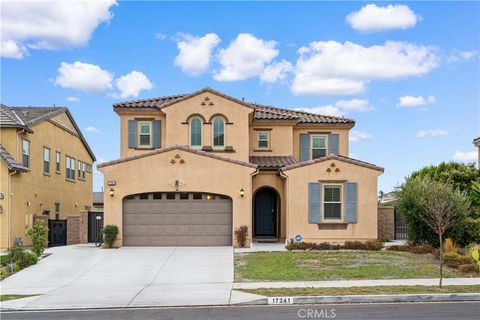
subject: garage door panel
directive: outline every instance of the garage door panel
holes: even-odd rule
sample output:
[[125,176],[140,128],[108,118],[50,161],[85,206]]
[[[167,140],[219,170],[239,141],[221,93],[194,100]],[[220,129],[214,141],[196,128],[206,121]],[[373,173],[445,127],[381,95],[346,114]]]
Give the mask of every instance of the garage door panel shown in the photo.
[[123,214],[124,232],[123,237],[124,245],[137,246],[146,246],[150,245],[163,246],[174,246],[183,245],[187,246],[202,245],[232,245],[232,205],[231,200],[216,196],[209,201],[204,194],[203,199],[194,199],[191,193],[188,199],[179,199],[178,193],[175,199],[154,199],[151,194],[148,199],[124,199],[124,210]]

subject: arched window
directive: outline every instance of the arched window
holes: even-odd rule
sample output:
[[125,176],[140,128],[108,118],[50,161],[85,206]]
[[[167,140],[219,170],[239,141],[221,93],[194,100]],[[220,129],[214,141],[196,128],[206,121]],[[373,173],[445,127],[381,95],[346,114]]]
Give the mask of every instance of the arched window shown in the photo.
[[190,124],[190,145],[193,147],[201,147],[202,145],[202,121],[198,118],[196,117],[191,119]]
[[225,144],[225,127],[224,120],[221,118],[215,118],[213,122],[213,147],[216,148],[223,148]]

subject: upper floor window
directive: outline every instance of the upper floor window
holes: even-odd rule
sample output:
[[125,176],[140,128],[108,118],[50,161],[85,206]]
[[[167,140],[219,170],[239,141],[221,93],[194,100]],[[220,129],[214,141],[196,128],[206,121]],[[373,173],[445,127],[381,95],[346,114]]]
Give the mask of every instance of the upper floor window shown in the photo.
[[142,147],[147,147],[151,146],[151,122],[139,122],[138,129],[139,127],[139,146]]
[[257,132],[257,147],[260,149],[269,149],[270,145],[269,138],[269,132],[267,131]]
[[325,185],[323,194],[324,194],[323,204],[324,220],[341,220],[342,216],[342,185]]
[[43,166],[43,170],[45,174],[49,174],[50,172],[50,149],[46,147],[44,147],[43,150],[44,157]]
[[29,168],[30,160],[30,143],[28,140],[22,139],[22,165],[27,168]]
[[80,161],[78,161],[78,179],[83,180],[85,180],[86,164],[84,162]]
[[190,145],[193,147],[201,147],[202,145],[202,121],[198,118],[196,117],[190,120]]
[[311,138],[311,154],[312,160],[315,159],[319,158],[324,157],[327,155],[327,136],[325,135],[312,135]]
[[61,153],[57,151],[56,154],[56,172],[59,173],[60,173],[61,169]]
[[225,143],[225,124],[223,119],[219,118],[215,118],[213,121],[213,147],[224,147]]
[[66,178],[71,180],[75,180],[75,167],[76,159],[68,156],[66,156]]

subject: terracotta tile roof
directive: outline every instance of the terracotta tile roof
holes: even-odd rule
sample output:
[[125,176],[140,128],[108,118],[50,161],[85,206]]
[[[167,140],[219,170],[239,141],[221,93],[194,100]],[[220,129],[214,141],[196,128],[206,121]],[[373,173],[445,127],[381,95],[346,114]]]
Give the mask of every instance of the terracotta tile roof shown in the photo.
[[293,156],[250,156],[249,159],[250,162],[257,165],[259,169],[279,169],[279,168],[291,165],[296,164],[297,162]]
[[370,163],[351,158],[343,156],[331,154],[331,155],[313,160],[306,161],[286,166],[281,168],[282,171],[285,171],[313,164],[331,160],[337,160],[357,165],[379,171],[384,172],[384,168],[375,165]]
[[122,159],[115,160],[103,163],[97,164],[97,168],[99,168],[129,161],[137,159],[154,155],[159,154],[173,150],[180,150],[192,153],[211,158],[219,160],[237,164],[253,168],[257,168],[257,165],[252,163],[242,161],[224,157],[211,153],[194,149],[184,145],[175,145],[163,148],[133,156]]
[[0,105],[0,126],[3,127],[19,127],[27,130],[30,131],[26,123],[22,121],[22,120],[12,109],[5,105],[1,104]]
[[9,170],[14,170],[22,172],[25,172],[29,170],[25,167],[13,158],[13,157],[7,150],[4,146],[0,144],[0,157],[5,163]]
[[323,115],[290,109],[280,108],[247,102],[222,93],[208,87],[189,94],[184,94],[160,97],[156,98],[117,103],[113,105],[114,109],[161,109],[204,92],[210,92],[248,107],[254,109],[254,120],[292,121],[302,124],[348,124],[353,125],[355,121],[347,118]]

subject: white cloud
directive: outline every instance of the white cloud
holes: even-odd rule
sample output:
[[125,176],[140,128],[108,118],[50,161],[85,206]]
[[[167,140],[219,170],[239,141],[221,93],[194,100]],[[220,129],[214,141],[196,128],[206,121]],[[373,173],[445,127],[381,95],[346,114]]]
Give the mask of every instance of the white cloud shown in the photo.
[[334,41],[321,41],[312,43],[297,50],[300,56],[297,61],[295,77],[291,89],[295,95],[351,95],[363,92],[370,80],[379,79],[396,79],[426,74],[438,65],[438,59],[435,48],[425,46],[421,46],[405,42],[388,41],[383,45],[378,45],[367,47],[350,42],[341,43]]
[[273,63],[264,68],[264,69],[260,75],[260,80],[265,83],[274,83],[280,81],[282,81],[286,78],[287,74],[293,71],[293,66],[289,61],[283,60],[281,62]]
[[399,101],[397,105],[400,107],[404,107],[409,108],[426,105],[428,104],[432,104],[436,102],[436,100],[434,96],[422,97],[424,96],[413,96],[407,95],[399,98]]
[[109,72],[100,68],[99,66],[76,61],[72,64],[62,62],[60,67],[58,70],[59,74],[55,80],[55,84],[65,88],[69,88],[76,89],[93,93],[99,93],[107,90],[112,89],[112,85],[113,75]]
[[137,97],[142,90],[150,90],[153,86],[152,84],[145,74],[134,70],[128,74],[116,79],[116,86],[120,91],[120,98],[133,97]]
[[76,102],[80,101],[80,99],[76,97],[72,96],[68,97],[65,99],[70,102]]
[[183,72],[193,76],[199,75],[206,71],[210,63],[212,51],[218,44],[221,40],[216,33],[209,33],[202,37],[198,37],[186,34],[181,34],[182,41],[178,41],[177,46],[179,50],[179,53],[175,59],[174,63],[181,68]]
[[259,39],[250,34],[243,33],[238,35],[236,39],[230,43],[226,49],[221,49],[217,58],[222,67],[220,70],[215,73],[214,78],[218,81],[233,81],[246,79],[260,75],[264,69],[266,64],[270,63],[280,52],[275,48],[277,44],[275,41]]
[[371,139],[372,137],[373,136],[368,133],[356,130],[352,130],[349,134],[349,140],[352,142],[359,142]]
[[415,14],[408,6],[399,4],[389,5],[385,7],[380,7],[374,4],[367,4],[358,11],[350,13],[346,18],[347,23],[349,23],[353,29],[361,31],[371,32],[395,29],[406,29],[415,26],[418,21],[422,18]]
[[[102,0],[99,1],[2,1],[1,5],[2,13],[1,33],[2,39],[2,56],[20,59],[27,53],[26,48],[55,50],[86,45],[99,24],[109,21],[113,16],[110,10],[111,6],[116,5],[116,0]],[[17,54],[11,54],[16,47]]]
[[442,136],[446,136],[448,135],[448,131],[439,129],[429,129],[427,130],[421,130],[416,133],[416,137],[418,138],[435,137]]
[[85,132],[86,131],[90,133],[102,133],[100,132],[102,131],[97,128],[92,126],[88,126],[90,127],[85,128]]
[[447,63],[453,63],[461,61],[466,61],[470,60],[479,54],[478,53],[478,52],[474,50],[470,51],[461,51],[457,49],[453,49],[447,57],[446,60]]
[[325,115],[336,116],[343,116],[351,112],[364,112],[368,111],[373,110],[373,107],[369,105],[369,101],[362,99],[352,99],[350,100],[340,100],[335,103],[336,104],[315,107],[311,108],[302,108],[297,110]]
[[21,59],[26,55],[28,54],[27,50],[24,46],[17,44],[13,41],[12,40],[8,40],[6,41],[1,41],[0,46],[0,50],[2,58],[3,57],[17,59]]
[[473,163],[477,161],[478,159],[478,152],[475,151],[467,152],[456,151],[452,158],[453,161],[455,161],[467,163]]

